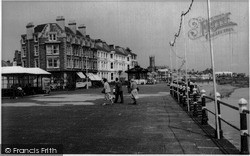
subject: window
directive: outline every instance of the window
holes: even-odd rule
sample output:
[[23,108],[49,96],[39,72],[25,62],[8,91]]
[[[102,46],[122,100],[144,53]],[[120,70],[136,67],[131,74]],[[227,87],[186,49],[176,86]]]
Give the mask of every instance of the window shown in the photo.
[[115,74],[111,73],[111,80],[113,80],[113,75]]
[[59,53],[59,45],[47,45],[46,48],[46,53],[49,55],[58,55]]
[[110,54],[110,58],[113,58],[113,54]]
[[47,60],[47,67],[50,68],[59,68],[59,58],[57,58],[49,57]]
[[130,66],[128,64],[127,67],[128,71],[130,68]]
[[36,44],[34,47],[34,55],[37,56],[39,55],[38,48],[38,46]]
[[67,42],[70,42],[70,39],[71,37],[67,35],[67,40],[66,38]]
[[26,47],[22,47],[22,53],[23,55],[21,56],[26,57]]
[[113,63],[111,61],[111,69],[113,69]]
[[57,40],[57,36],[56,33],[50,33],[49,36],[49,41],[56,41]]
[[23,37],[21,39],[22,44],[25,44],[26,43],[26,39],[27,38]]
[[38,59],[37,57],[34,61],[34,63],[35,67],[39,67],[39,64]]
[[127,59],[128,62],[130,60],[128,56]]
[[38,36],[36,35],[34,35],[34,42],[38,42]]

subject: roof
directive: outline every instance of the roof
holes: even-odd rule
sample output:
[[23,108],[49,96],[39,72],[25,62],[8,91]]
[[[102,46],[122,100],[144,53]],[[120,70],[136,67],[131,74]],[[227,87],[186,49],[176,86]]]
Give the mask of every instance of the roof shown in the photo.
[[76,35],[81,36],[83,36],[77,29],[76,31]]
[[67,33],[74,34],[74,32],[69,28],[65,26],[65,32]]
[[104,48],[104,47],[97,44],[95,44],[96,49],[103,51],[109,52],[107,48]]
[[122,55],[126,55],[125,52],[125,50],[121,47],[117,48],[115,50],[116,53]]
[[158,69],[159,72],[168,72],[168,69],[166,68],[164,69]]
[[103,49],[104,47],[105,51],[110,52],[111,50],[109,46],[108,47],[107,43],[103,43]]
[[148,71],[148,70],[139,66],[135,66],[135,67],[130,69],[125,72],[127,73],[147,73]]
[[47,24],[40,24],[42,25],[37,25],[34,29],[35,34],[37,32],[42,32],[42,31]]
[[8,66],[12,66],[12,63],[2,60],[2,67]]
[[2,67],[2,69],[1,74],[3,75],[18,74],[23,74],[38,75],[48,75],[52,74],[40,68],[27,68],[19,66],[9,66],[7,67]]

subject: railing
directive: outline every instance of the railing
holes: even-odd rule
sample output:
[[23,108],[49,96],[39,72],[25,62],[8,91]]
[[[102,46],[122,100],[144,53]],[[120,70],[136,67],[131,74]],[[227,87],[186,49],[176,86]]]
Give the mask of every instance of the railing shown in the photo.
[[[223,132],[221,128],[221,121],[222,121],[237,130],[240,131],[241,139],[241,143],[240,152],[243,154],[249,154],[248,139],[249,136],[247,126],[247,114],[249,114],[249,110],[247,110],[247,101],[243,98],[239,100],[239,107],[236,107],[221,101],[219,93],[216,93],[217,100],[218,120],[218,128],[216,125],[215,133],[215,137],[218,138],[222,138],[223,136]],[[202,126],[203,125],[207,125],[208,123],[208,116],[207,114],[208,112],[214,115],[216,115],[216,114],[206,108],[206,99],[210,100],[215,101],[215,99],[207,96],[205,94],[205,90],[202,90],[200,94],[199,94],[195,88],[194,89],[190,91],[190,88],[180,84],[174,84],[170,86],[170,93],[174,99],[176,99],[186,110],[191,112],[194,117],[200,117]],[[235,110],[239,111],[240,117],[240,128],[230,123],[222,118],[221,117],[221,111],[220,106],[223,105]],[[219,131],[219,133],[220,137],[217,136],[217,131]]]

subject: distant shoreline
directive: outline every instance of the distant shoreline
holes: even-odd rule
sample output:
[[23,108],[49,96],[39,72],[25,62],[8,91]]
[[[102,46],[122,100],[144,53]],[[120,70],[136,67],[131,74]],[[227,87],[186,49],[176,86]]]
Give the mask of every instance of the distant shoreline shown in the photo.
[[[218,91],[221,95],[221,98],[226,98],[230,97],[233,92],[237,89],[246,88],[250,88],[245,86],[247,85],[230,85],[232,84],[218,85],[217,83],[217,93]],[[197,83],[198,86],[200,90],[204,89],[206,91],[206,95],[212,97],[214,97],[213,84],[214,83],[210,82],[208,83]]]

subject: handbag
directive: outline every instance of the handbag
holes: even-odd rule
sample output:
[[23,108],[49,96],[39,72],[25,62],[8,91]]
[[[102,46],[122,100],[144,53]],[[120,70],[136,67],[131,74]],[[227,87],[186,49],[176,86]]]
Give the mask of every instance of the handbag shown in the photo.
[[101,93],[105,93],[105,88],[103,88],[101,92]]

